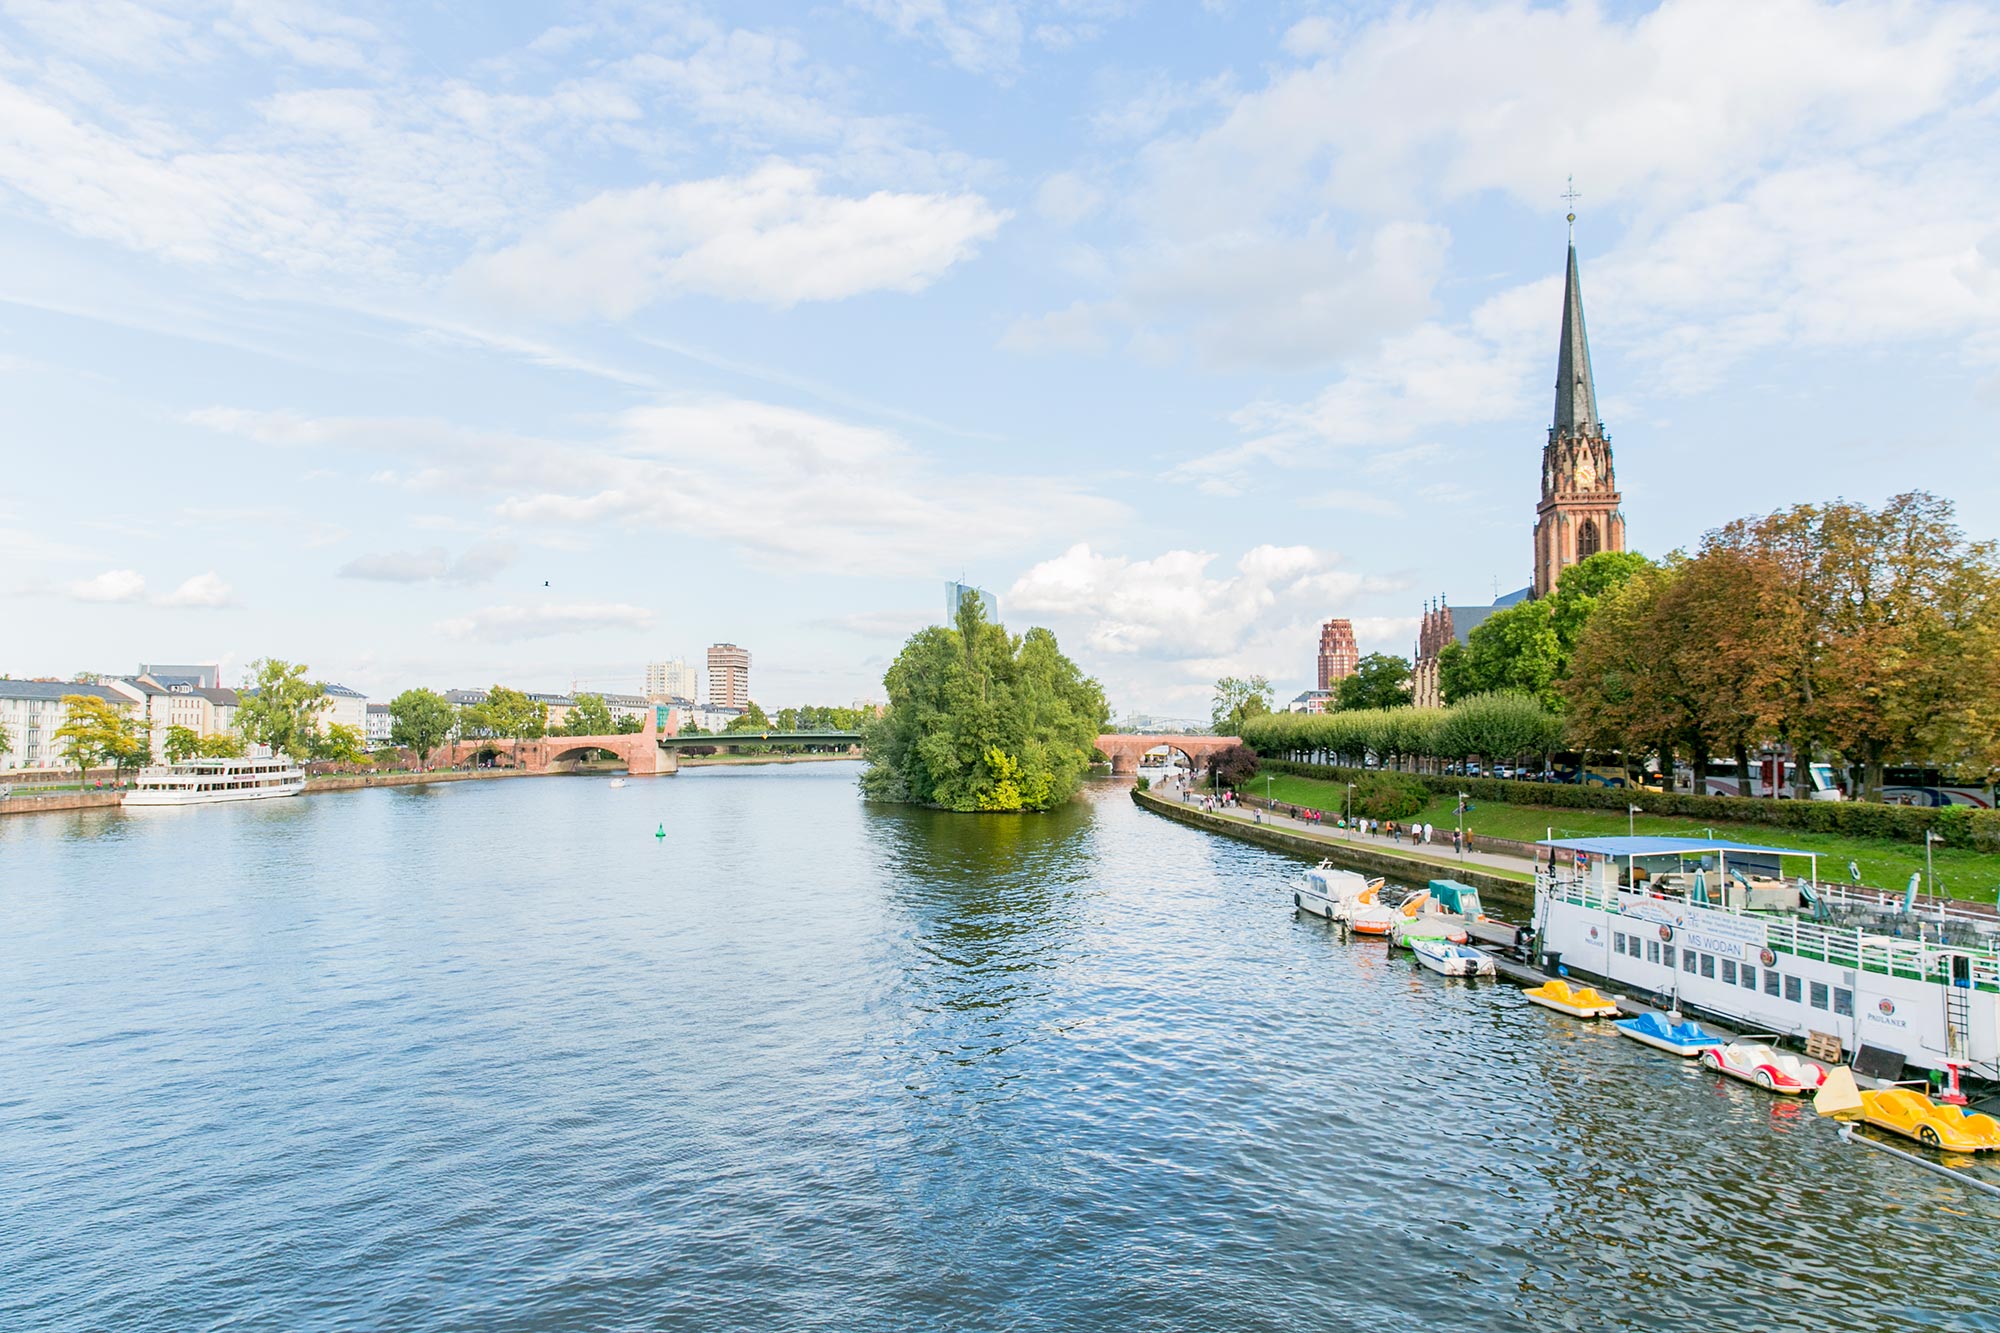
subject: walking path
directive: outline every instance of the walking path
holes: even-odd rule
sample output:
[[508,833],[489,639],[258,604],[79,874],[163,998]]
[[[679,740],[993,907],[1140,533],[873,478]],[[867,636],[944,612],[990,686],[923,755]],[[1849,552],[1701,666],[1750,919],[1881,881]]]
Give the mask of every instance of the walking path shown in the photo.
[[[1482,851],[1453,852],[1446,834],[1442,844],[1399,843],[1387,834],[1375,835],[1292,818],[1273,811],[1218,805],[1208,812],[1216,817],[1277,828],[1331,847],[1350,846],[1365,847],[1377,855],[1393,857],[1443,873],[1437,877],[1447,877],[1455,867],[1473,866],[1532,885],[1536,863],[1530,858]],[[1201,793],[1190,794],[1185,785],[1164,780],[1153,789],[1168,799],[1198,805]]]

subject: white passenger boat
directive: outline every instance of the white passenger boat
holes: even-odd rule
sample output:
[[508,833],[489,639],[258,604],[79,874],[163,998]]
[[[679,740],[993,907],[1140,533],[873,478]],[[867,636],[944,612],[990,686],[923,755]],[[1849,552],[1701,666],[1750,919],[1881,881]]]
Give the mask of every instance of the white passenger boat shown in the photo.
[[1336,868],[1324,860],[1319,866],[1307,871],[1293,883],[1294,907],[1307,913],[1329,919],[1338,919],[1345,905],[1355,902],[1382,883],[1379,879],[1372,881],[1354,872]]
[[293,761],[280,757],[255,758],[205,758],[184,760],[176,764],[144,768],[139,775],[136,788],[125,795],[124,807],[177,806],[266,799],[299,795],[305,788],[306,774]]
[[[1954,1065],[1984,1079],[2000,1078],[2000,924],[1988,913],[1932,906],[1819,881],[1813,854],[1784,848],[1686,838],[1604,837],[1553,840],[1543,844],[1578,857],[1580,866],[1541,867],[1537,874],[1535,921],[1543,950],[1560,955],[1562,965],[1736,1028],[1771,1033],[1784,1039],[1835,1038],[1850,1056],[1862,1045],[1917,1068],[1942,1071]],[[1785,875],[1789,864],[1804,865],[1805,875]]]

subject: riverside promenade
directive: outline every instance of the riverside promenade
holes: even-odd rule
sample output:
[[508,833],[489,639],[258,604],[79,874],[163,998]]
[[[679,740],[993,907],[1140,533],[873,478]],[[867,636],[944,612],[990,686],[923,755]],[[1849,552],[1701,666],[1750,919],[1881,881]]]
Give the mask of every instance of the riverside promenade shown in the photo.
[[1243,807],[1202,809],[1200,792],[1164,782],[1147,791],[1135,791],[1134,798],[1143,806],[1190,824],[1304,855],[1315,855],[1405,880],[1456,878],[1480,888],[1518,896],[1532,891],[1535,864],[1532,858],[1488,851],[1453,852],[1449,846],[1399,844],[1387,835],[1375,836],[1296,820],[1268,809]]

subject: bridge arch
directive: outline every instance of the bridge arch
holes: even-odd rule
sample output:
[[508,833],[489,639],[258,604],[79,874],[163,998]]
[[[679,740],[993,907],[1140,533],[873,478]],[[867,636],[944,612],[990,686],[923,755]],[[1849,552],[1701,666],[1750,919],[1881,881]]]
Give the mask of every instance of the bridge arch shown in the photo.
[[1164,745],[1177,750],[1187,758],[1192,770],[1197,770],[1210,754],[1241,744],[1240,738],[1231,736],[1108,734],[1097,738],[1097,749],[1110,760],[1114,775],[1127,776],[1136,774],[1142,756],[1154,748]]

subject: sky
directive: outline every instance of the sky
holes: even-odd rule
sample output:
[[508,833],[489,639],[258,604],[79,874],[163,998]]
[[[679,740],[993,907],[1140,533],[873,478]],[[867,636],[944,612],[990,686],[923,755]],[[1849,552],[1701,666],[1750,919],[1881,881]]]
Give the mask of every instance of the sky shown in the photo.
[[1218,675],[1265,673],[1284,697],[1310,685],[1320,620],[1351,617],[1363,649],[1408,655],[1425,598],[1479,602],[1528,582],[1540,454],[1551,418],[1570,180],[1591,349],[1633,549],[1664,556],[1731,518],[1835,496],[1872,503],[1917,486],[1951,498],[1973,536],[2000,536],[2000,10],[1989,4],[1704,0],[1633,4],[1142,3],[1138,0],[822,0],[814,5],[322,3],[317,0],[0,0],[0,674],[131,672],[142,662],[291,660],[381,699],[411,685],[638,690],[644,664],[730,640],[753,652],[752,693],[766,706],[872,698],[905,636],[942,616],[946,578],[994,590],[1010,630],[1046,624],[1124,713],[1202,717]]

